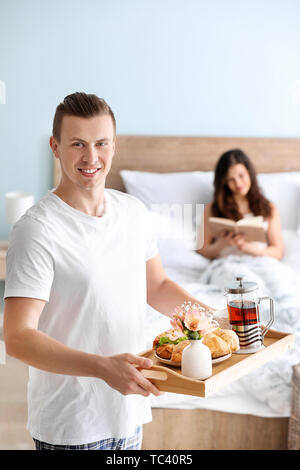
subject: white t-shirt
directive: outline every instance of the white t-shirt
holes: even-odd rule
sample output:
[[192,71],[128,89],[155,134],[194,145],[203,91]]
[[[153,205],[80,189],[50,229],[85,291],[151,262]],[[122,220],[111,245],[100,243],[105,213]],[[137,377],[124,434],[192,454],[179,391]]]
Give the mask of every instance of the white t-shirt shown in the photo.
[[[111,355],[129,352],[136,354],[146,349],[145,332],[146,297],[146,261],[159,253],[152,234],[148,211],[140,201],[132,196],[110,189],[105,189],[104,200],[104,215],[100,217],[90,216],[71,207],[50,191],[17,222],[12,231],[7,257],[7,270],[4,297],[26,297],[42,299],[46,301],[38,326],[40,331],[73,348],[94,354]],[[75,377],[45,372],[30,366],[28,389],[28,428],[33,438],[53,444],[70,445],[82,444],[112,437],[119,438],[133,435],[136,425],[148,422],[152,419],[149,399],[138,395],[125,396],[108,386],[103,380],[87,377]]]

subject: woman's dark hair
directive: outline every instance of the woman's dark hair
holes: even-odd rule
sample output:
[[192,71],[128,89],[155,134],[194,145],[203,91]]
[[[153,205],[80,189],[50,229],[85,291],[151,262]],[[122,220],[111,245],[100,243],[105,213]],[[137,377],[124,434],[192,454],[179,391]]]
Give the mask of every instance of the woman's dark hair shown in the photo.
[[236,220],[243,218],[239,211],[233,195],[227,184],[227,175],[230,167],[237,164],[243,164],[248,171],[250,177],[251,183],[247,196],[251,212],[255,215],[261,215],[268,218],[271,215],[272,209],[269,201],[266,199],[258,185],[256,174],[254,167],[248,156],[241,149],[233,149],[222,154],[218,161],[215,169],[214,182],[214,196],[212,206],[212,215],[216,217],[224,217]]

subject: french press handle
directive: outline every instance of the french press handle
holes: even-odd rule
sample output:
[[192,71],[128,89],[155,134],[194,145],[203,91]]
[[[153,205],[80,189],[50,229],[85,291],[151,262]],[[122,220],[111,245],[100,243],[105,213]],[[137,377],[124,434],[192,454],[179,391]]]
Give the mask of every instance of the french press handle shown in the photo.
[[258,300],[258,306],[262,300],[269,300],[270,304],[270,309],[269,311],[270,315],[270,319],[266,326],[263,327],[262,333],[262,337],[264,337],[267,332],[270,328],[272,324],[273,324],[275,319],[274,310],[274,302],[272,298],[268,297],[259,297]]

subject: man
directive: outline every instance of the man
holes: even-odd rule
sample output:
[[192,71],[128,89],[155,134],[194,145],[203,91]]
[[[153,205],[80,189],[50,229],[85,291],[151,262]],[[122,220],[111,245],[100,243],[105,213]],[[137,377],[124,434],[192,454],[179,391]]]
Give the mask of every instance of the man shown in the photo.
[[7,353],[30,365],[30,377],[28,387],[28,428],[38,449],[92,449],[141,448],[142,424],[151,421],[151,411],[148,398],[150,394],[158,395],[159,391],[138,369],[151,367],[153,362],[136,354],[145,349],[145,334],[144,317],[147,303],[168,317],[176,306],[185,300],[198,301],[166,276],[151,231],[147,210],[141,202],[133,197],[115,190],[105,188],[105,181],[114,157],[116,128],[114,115],[105,101],[94,95],[75,93],[66,97],[56,110],[50,144],[55,157],[59,159],[62,173],[60,185],[46,195],[21,218],[13,228],[7,258],[4,330]]

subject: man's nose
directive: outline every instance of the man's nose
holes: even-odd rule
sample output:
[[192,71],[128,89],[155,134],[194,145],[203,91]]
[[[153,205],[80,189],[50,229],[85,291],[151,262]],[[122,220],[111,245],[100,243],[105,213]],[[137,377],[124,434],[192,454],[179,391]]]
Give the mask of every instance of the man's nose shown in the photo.
[[91,164],[95,162],[98,162],[98,156],[97,149],[92,146],[86,146],[84,153],[83,158],[84,161]]

